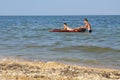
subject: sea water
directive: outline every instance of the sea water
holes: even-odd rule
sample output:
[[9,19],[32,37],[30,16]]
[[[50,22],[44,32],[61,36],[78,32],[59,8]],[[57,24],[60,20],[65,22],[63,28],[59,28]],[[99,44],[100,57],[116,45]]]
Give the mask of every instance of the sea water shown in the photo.
[[[110,15],[112,16],[0,16],[0,58],[3,59],[7,58],[26,59],[36,61],[54,61],[67,63],[79,65],[93,66],[100,67],[107,67],[120,69],[120,18],[119,14],[118,16]],[[91,24],[93,31],[92,33],[85,32],[83,33],[65,33],[53,32],[49,32],[49,30],[54,29],[63,29],[63,23],[67,23],[71,28],[76,28],[84,25],[84,21],[83,23],[84,18],[87,18]]]

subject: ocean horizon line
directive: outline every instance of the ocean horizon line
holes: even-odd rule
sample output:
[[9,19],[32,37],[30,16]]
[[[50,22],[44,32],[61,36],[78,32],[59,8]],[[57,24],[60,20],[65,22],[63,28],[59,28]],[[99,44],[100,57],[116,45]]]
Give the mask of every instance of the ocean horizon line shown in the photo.
[[115,13],[115,15],[103,14],[99,15],[101,14],[96,15],[92,14],[94,15],[0,15],[1,17],[4,16],[120,16],[120,15],[116,15]]

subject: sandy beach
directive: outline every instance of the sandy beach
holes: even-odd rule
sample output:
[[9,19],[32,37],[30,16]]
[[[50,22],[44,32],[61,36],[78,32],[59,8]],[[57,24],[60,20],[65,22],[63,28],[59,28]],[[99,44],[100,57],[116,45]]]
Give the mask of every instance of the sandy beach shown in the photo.
[[0,80],[120,80],[120,70],[110,69],[102,69],[86,67],[77,66],[73,65],[69,65],[61,63],[55,62],[39,62],[25,61],[9,60],[2,60],[4,61],[0,61]]

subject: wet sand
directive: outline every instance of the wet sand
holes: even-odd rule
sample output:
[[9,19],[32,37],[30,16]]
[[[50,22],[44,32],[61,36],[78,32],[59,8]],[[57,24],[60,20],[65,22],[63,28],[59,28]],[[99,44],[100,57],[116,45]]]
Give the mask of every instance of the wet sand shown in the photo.
[[0,80],[120,80],[120,70],[110,69],[93,68],[88,67],[84,67],[72,65],[62,64],[64,63],[50,62],[40,62],[24,61],[19,61],[15,60],[17,61],[11,60],[2,60],[4,61],[0,61]]

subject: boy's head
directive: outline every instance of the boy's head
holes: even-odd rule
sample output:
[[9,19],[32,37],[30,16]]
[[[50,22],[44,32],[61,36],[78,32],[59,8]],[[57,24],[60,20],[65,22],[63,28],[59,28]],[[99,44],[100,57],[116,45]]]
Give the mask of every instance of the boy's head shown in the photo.
[[64,25],[67,25],[67,23],[64,23]]
[[84,23],[87,23],[88,21],[88,19],[86,17],[84,20]]

